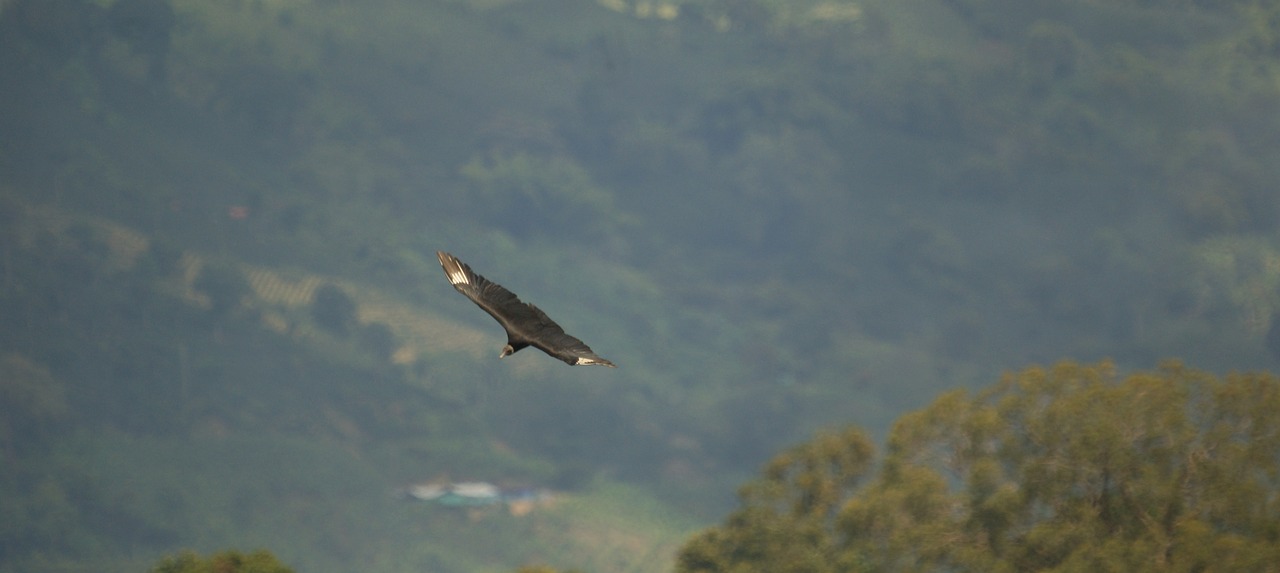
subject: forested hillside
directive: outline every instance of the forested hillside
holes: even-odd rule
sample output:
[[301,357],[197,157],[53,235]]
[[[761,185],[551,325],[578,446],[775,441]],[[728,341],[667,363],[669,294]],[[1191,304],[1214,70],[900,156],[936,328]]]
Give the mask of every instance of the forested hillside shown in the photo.
[[[1280,59],[1280,7],[1262,1],[924,0],[547,0],[0,0],[0,515],[0,571],[138,571],[184,547],[203,553],[265,547],[295,571],[488,571],[535,563],[603,571],[668,571],[683,537],[729,511],[734,486],[781,449],[833,424],[856,424],[881,437],[896,417],[958,387],[979,387],[1029,363],[1110,358],[1123,373],[1175,356],[1211,372],[1274,369],[1280,361]],[[549,313],[619,369],[570,368],[533,350],[500,360],[501,328],[447,285],[433,251],[448,250]],[[409,503],[395,494],[415,482],[473,480],[554,491],[560,501],[522,517]]]

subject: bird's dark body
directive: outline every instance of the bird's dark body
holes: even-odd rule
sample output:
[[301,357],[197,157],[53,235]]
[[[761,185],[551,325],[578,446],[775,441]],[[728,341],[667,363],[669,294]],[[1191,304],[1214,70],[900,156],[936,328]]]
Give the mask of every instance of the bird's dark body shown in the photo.
[[455,257],[439,250],[437,256],[447,277],[454,288],[467,297],[493,317],[506,331],[508,339],[500,357],[504,357],[529,346],[533,346],[554,357],[571,365],[599,365],[616,367],[613,363],[597,355],[582,341],[568,334],[538,307],[520,300],[514,293],[474,272],[470,267]]

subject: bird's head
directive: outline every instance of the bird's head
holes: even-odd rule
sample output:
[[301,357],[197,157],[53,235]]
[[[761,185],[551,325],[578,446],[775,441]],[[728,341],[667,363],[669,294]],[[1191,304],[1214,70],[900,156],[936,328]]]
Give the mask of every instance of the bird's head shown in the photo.
[[508,344],[503,348],[499,357],[504,358],[516,352],[512,345]]

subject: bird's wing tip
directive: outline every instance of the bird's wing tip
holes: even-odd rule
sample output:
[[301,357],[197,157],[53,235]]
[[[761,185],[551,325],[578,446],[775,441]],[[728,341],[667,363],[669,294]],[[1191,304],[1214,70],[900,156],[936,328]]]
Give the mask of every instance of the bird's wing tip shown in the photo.
[[463,264],[460,260],[446,252],[442,251],[437,251],[437,255],[440,263],[446,274],[450,283],[454,285],[467,284],[471,282],[468,276],[468,272]]
[[606,366],[612,368],[617,368],[617,366],[609,360],[601,358],[593,358],[579,357],[575,365],[595,365]]

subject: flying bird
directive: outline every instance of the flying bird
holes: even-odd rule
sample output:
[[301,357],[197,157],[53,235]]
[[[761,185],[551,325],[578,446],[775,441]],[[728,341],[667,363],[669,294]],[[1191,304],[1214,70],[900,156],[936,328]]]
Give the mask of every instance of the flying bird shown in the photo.
[[532,304],[522,302],[514,293],[474,272],[468,265],[446,252],[437,251],[437,256],[448,279],[455,289],[470,299],[494,318],[505,329],[508,339],[499,357],[503,358],[529,346],[533,346],[554,357],[571,365],[599,365],[617,368],[615,364],[597,355],[582,341],[568,334],[540,309]]

